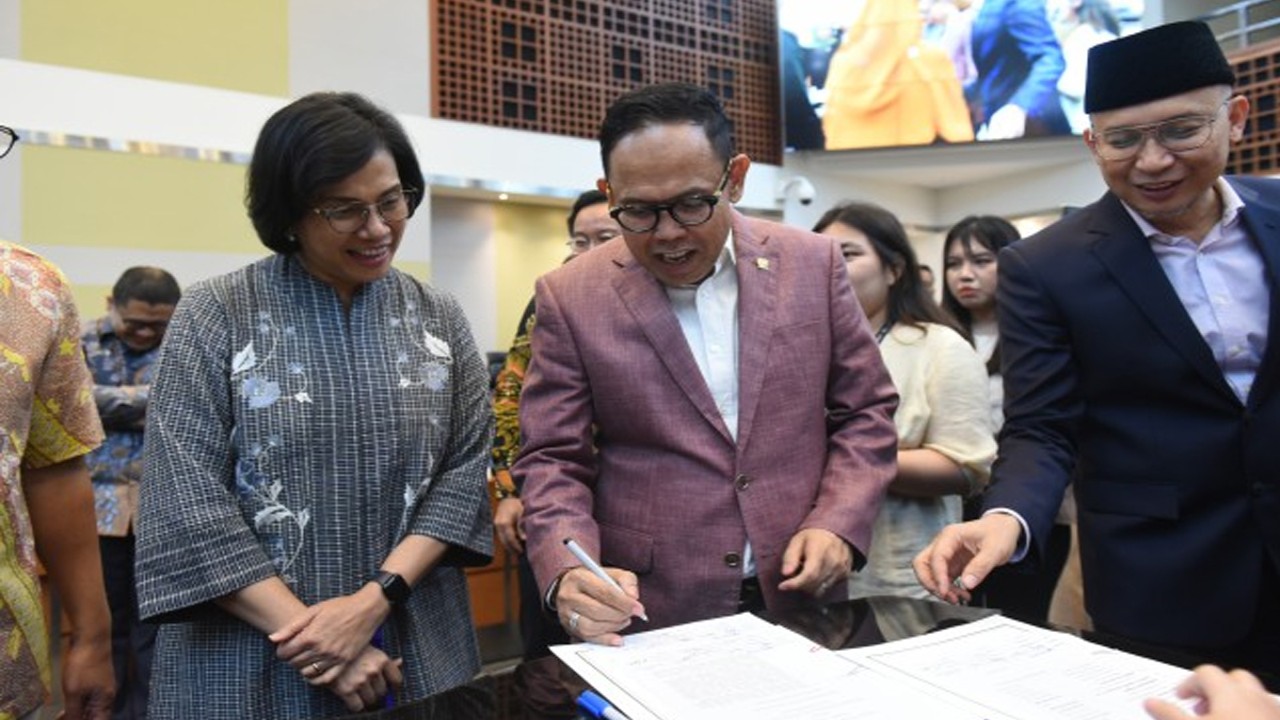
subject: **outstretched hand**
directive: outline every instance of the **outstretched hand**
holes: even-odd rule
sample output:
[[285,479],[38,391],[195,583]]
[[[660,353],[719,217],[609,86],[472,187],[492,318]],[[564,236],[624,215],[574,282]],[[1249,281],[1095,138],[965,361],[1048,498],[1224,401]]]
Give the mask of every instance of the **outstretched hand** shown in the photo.
[[971,591],[981,584],[994,568],[1007,563],[1016,549],[1022,530],[1021,525],[1015,517],[1006,513],[992,512],[977,520],[946,526],[913,561],[913,569],[921,585],[938,598],[950,603],[968,603]]

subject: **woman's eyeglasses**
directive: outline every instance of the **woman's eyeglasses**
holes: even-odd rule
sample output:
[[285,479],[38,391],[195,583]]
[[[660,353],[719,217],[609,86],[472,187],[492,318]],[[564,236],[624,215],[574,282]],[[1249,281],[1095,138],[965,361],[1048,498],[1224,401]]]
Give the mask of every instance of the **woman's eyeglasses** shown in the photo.
[[414,208],[410,197],[418,191],[414,189],[403,189],[385,197],[374,203],[351,203],[327,207],[313,208],[313,212],[323,217],[335,232],[346,234],[357,232],[368,223],[371,210],[376,212],[382,221],[389,224],[406,220],[412,216]]

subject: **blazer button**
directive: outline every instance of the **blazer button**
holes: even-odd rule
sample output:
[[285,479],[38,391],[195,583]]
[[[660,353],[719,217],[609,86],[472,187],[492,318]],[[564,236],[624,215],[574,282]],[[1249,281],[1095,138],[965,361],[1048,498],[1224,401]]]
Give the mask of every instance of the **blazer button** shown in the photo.
[[731,568],[738,568],[741,564],[741,555],[735,552],[731,552],[724,555],[724,561],[727,566]]
[[744,474],[738,474],[735,479],[735,488],[739,491],[745,491],[750,485],[752,481],[750,477]]

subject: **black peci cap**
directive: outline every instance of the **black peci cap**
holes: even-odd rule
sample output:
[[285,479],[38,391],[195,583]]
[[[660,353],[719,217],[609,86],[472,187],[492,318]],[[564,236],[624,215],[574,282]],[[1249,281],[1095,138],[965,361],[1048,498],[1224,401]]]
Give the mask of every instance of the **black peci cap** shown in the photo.
[[1204,22],[1182,21],[1159,26],[1094,46],[1089,50],[1084,108],[1087,113],[1110,110],[1145,103],[1213,85],[1235,85],[1234,73],[1211,30]]

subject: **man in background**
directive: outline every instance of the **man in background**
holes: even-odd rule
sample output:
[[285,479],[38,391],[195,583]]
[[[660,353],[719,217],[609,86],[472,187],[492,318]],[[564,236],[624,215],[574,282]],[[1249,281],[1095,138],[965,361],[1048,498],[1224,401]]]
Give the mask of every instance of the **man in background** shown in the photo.
[[[60,639],[51,638],[42,607],[37,555],[48,573],[71,628],[61,670],[66,718],[109,719],[114,687],[110,657],[110,622],[94,528],[93,491],[83,457],[102,441],[102,431],[92,400],[92,380],[85,365],[78,338],[78,318],[66,280],[56,267],[24,248],[0,240],[0,641],[0,717],[31,718],[53,690],[50,643]],[[6,155],[18,137],[9,128],[0,126],[0,158]]]
[[[846,576],[865,561],[873,520],[896,469],[895,392],[851,288],[839,248],[828,238],[739,215],[732,206],[742,195],[750,159],[733,151],[732,125],[715,96],[694,85],[668,84],[643,88],[619,98],[608,110],[599,134],[605,175],[597,185],[607,196],[625,241],[607,244],[538,279],[530,369],[519,406],[524,445],[512,473],[523,483],[529,558],[546,599],[572,637],[617,645],[632,616],[645,615],[657,627],[751,610],[801,607],[844,598]],[[562,541],[572,538],[625,590],[617,591],[579,562]]]
[[923,586],[950,602],[964,599],[997,564],[1038,561],[1068,483],[1074,481],[1086,608],[1098,631],[1182,649],[1206,660],[1275,673],[1280,666],[1280,350],[1268,341],[1280,324],[1280,183],[1268,178],[1223,177],[1231,145],[1243,137],[1250,101],[1233,91],[1234,74],[1211,31],[1204,23],[1180,21],[1092,47],[1084,102],[1092,123],[1083,136],[1110,191],[1098,201],[1000,253],[998,284],[1006,419],[982,518],[944,529],[914,562]]
[[177,282],[170,273],[155,267],[132,267],[119,276],[107,301],[107,315],[89,323],[81,336],[86,358],[94,380],[94,397],[107,440],[86,458],[93,482],[101,558],[112,622],[112,656],[116,680],[116,698],[112,720],[145,720],[155,626],[139,621],[134,579],[134,522],[138,501],[138,483],[142,476],[143,436],[150,383],[161,342],[181,293]]

